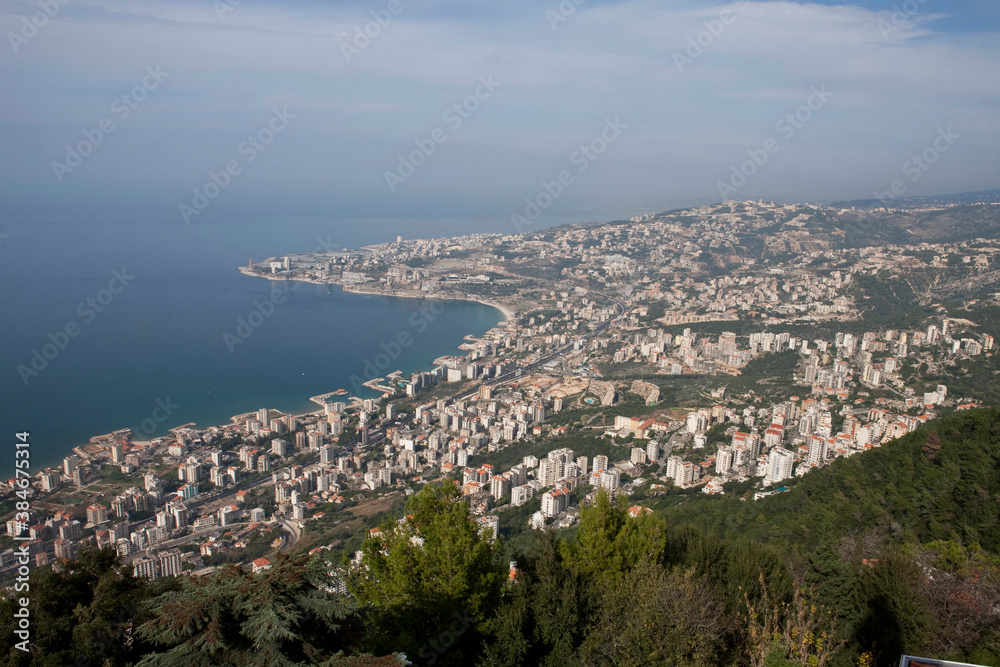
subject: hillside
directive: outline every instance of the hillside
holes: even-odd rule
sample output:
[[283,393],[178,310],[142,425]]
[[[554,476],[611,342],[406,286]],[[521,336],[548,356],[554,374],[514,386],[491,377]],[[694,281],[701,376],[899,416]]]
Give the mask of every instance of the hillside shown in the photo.
[[967,545],[978,544],[994,554],[1000,554],[1000,408],[952,414],[882,447],[835,462],[799,480],[787,491],[753,502],[731,498],[693,498],[666,513],[670,523],[693,523],[718,536],[790,543],[806,550],[834,536],[875,529],[882,530],[897,541],[926,542],[951,539]]

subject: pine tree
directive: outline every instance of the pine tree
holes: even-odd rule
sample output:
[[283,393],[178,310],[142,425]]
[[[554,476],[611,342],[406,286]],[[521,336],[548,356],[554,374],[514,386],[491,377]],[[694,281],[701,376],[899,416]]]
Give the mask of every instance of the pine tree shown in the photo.
[[240,666],[299,665],[319,664],[349,647],[343,628],[352,608],[344,599],[333,593],[327,564],[316,557],[302,556],[295,558],[278,555],[270,569],[257,574],[248,573],[235,566],[226,567],[207,577],[188,580],[179,590],[166,593],[150,601],[148,607],[153,617],[139,628],[138,634],[161,652],[148,655],[138,664],[147,667],[236,665]]
[[[121,565],[114,549],[99,549],[84,547],[75,561],[61,563],[57,569],[39,568],[32,572],[28,594],[15,591],[0,598],[0,634],[11,639],[3,656],[3,664],[18,665],[60,666],[70,664],[92,664],[112,667],[131,664],[141,656],[144,649],[131,630],[142,617],[140,606],[153,590],[147,581],[134,577],[132,567]],[[21,607],[16,602],[20,596],[30,600],[31,638],[29,654],[14,648],[13,633],[17,623],[14,612]]]
[[422,663],[446,664],[468,664],[478,655],[485,622],[495,614],[506,572],[499,541],[492,544],[469,515],[468,506],[453,484],[441,483],[427,486],[409,500],[405,517],[398,521],[387,519],[363,544],[361,566],[353,569],[348,585],[370,618],[369,646],[377,653],[396,650],[404,652]]

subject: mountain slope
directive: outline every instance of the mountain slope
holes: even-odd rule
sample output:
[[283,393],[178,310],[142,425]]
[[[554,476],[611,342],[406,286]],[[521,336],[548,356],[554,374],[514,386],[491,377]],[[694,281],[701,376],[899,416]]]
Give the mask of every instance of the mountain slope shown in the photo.
[[953,414],[933,422],[904,437],[868,452],[836,461],[822,470],[814,471],[791,486],[790,490],[756,501],[742,501],[735,498],[696,498],[666,512],[670,523],[693,523],[720,535],[785,543],[808,550],[824,539],[878,528],[898,539],[925,542],[941,539],[956,539],[967,545],[976,544],[995,554],[1000,553],[1000,408]]

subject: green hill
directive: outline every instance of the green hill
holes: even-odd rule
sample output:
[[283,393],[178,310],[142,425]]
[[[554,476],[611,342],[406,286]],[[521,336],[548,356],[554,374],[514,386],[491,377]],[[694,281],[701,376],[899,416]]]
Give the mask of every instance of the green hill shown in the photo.
[[1000,554],[1000,408],[952,414],[879,448],[837,461],[790,484],[790,490],[754,502],[735,498],[694,498],[666,512],[669,523],[692,523],[718,536],[786,543],[808,551],[824,540],[854,532],[881,529],[896,541],[925,543],[937,540],[953,540],[968,545],[976,544],[995,554]]

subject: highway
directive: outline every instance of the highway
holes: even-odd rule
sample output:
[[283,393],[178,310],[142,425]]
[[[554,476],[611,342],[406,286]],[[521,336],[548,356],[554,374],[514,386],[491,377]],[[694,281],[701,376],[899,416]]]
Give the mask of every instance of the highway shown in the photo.
[[[486,379],[481,384],[491,386],[503,384],[513,381],[530,371],[549,362],[573,348],[573,343],[568,343],[534,362],[498,377]],[[584,341],[588,341],[602,333],[614,321],[625,314],[625,305],[615,298],[605,295],[600,295],[615,304],[618,314],[614,317],[604,322],[591,332],[584,336]],[[479,389],[477,387],[455,396],[456,401],[478,394]]]

